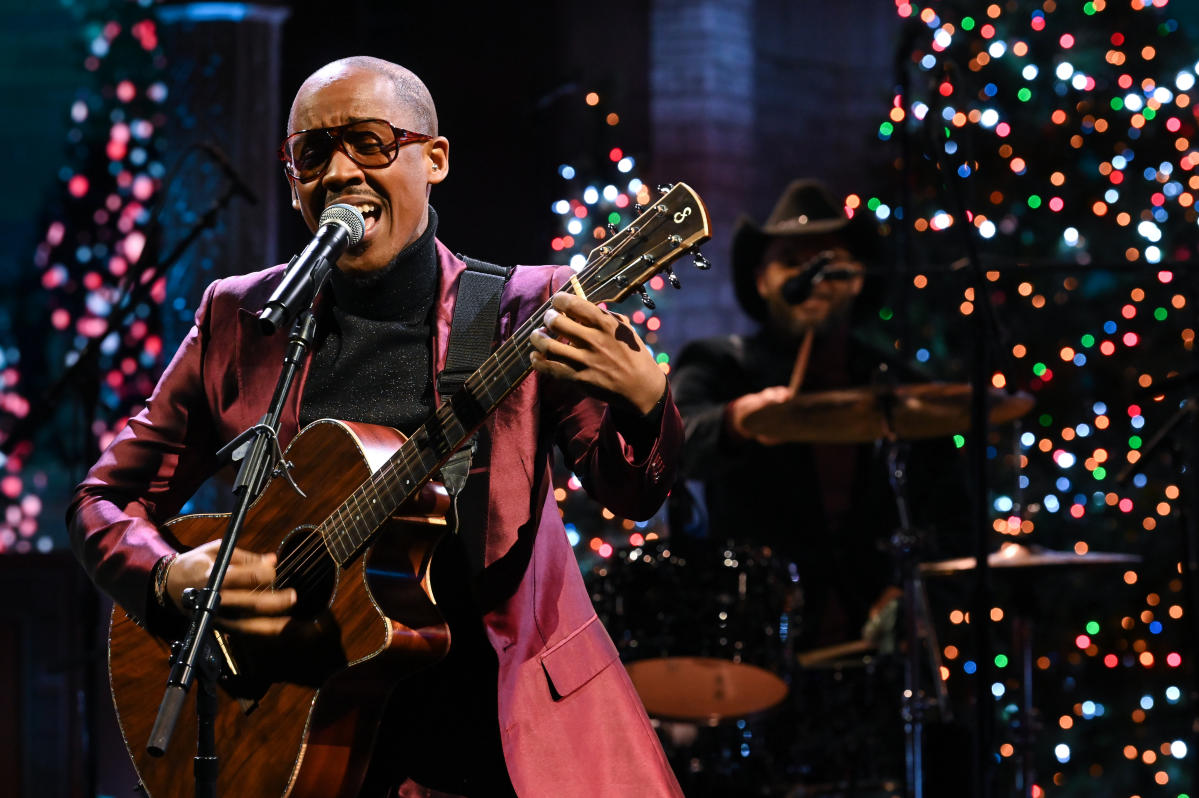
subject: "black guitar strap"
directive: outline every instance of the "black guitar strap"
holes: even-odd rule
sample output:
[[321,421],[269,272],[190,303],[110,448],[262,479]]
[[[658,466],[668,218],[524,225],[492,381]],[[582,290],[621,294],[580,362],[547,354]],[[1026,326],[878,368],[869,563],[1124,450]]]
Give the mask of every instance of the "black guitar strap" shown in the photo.
[[[463,387],[466,379],[484,362],[491,352],[495,339],[501,294],[512,270],[479,260],[457,255],[467,265],[460,277],[447,347],[445,367],[438,377],[438,392],[444,398],[451,396]],[[451,456],[440,468],[441,480],[454,503],[465,485],[477,441],[477,432],[469,442]]]

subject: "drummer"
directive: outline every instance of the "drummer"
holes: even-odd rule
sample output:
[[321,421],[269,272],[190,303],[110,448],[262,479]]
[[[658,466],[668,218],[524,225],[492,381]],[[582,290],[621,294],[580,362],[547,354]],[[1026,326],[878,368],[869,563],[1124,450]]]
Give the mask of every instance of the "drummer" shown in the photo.
[[[732,247],[732,283],[741,308],[759,326],[755,334],[714,337],[689,344],[673,364],[672,387],[687,427],[683,461],[689,490],[676,490],[672,515],[672,538],[685,531],[719,542],[770,546],[778,556],[798,563],[805,601],[797,650],[860,639],[871,608],[894,580],[885,544],[896,523],[894,506],[880,462],[870,444],[814,444],[785,440],[787,433],[757,435],[746,428],[745,417],[768,405],[785,402],[795,389],[807,393],[870,383],[881,359],[878,346],[871,347],[863,336],[878,308],[863,292],[873,290],[863,263],[878,251],[877,230],[859,214],[851,221],[823,184],[812,180],[796,180],[787,187],[762,226],[742,217],[735,228]],[[691,497],[696,506],[683,506]]]

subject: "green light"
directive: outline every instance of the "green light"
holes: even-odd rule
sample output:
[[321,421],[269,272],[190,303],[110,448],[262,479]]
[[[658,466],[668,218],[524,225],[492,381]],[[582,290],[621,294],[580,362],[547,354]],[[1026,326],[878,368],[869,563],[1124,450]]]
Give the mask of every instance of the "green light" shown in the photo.
[[1038,362],[1033,365],[1032,370],[1033,374],[1038,377],[1042,376],[1045,372],[1047,370],[1047,366],[1042,362]]
[[999,654],[995,656],[994,661],[997,668],[1005,668],[1009,664],[1009,660],[1007,656],[1003,654]]
[[1138,449],[1142,446],[1143,442],[1140,436],[1131,435],[1128,442],[1131,449]]
[[883,122],[879,128],[879,135],[883,138],[888,138],[894,133],[894,125],[890,122]]
[[670,358],[668,354],[664,352],[659,352],[656,356],[656,362],[663,364],[669,363]]
[[1141,111],[1142,115],[1146,120],[1150,120],[1154,119],[1156,115],[1156,111],[1154,109],[1146,107]]
[[1042,203],[1042,198],[1038,195],[1034,194],[1030,195],[1027,201],[1028,206],[1032,209],[1036,209],[1040,207]]
[[1026,87],[1022,87],[1017,93],[1017,96],[1019,100],[1023,102],[1027,102],[1030,100],[1032,95],[1031,90]]
[[1092,473],[1094,478],[1098,481],[1100,481],[1106,478],[1106,470],[1103,466],[1098,466]]
[[888,321],[893,317],[894,313],[892,309],[888,307],[882,307],[879,311],[879,316],[881,320]]
[[1096,635],[1100,630],[1100,624],[1096,621],[1089,621],[1086,625],[1086,632],[1090,635]]
[[973,30],[976,24],[975,20],[969,16],[965,16],[961,21],[961,28],[966,31]]
[[1043,413],[1038,418],[1038,423],[1043,427],[1049,427],[1053,423],[1053,419],[1051,415],[1047,413]]
[[1110,105],[1113,111],[1119,111],[1123,109],[1124,105],[1122,98],[1118,97],[1111,98]]
[[1154,318],[1159,321],[1165,321],[1168,315],[1168,311],[1163,307],[1159,307],[1154,310]]
[[1085,334],[1081,337],[1080,341],[1084,348],[1089,348],[1093,346],[1095,342],[1095,337],[1089,334]]
[[617,225],[621,222],[621,217],[619,212],[613,211],[608,216],[608,221],[610,224]]
[[1086,2],[1083,7],[1084,14],[1089,16],[1095,14],[1095,8],[1093,2]]
[[881,205],[881,201],[876,197],[871,197],[867,202],[867,206],[869,210],[874,211]]
[[955,434],[953,437],[955,447],[959,449],[964,447],[965,443],[965,437],[960,434]]

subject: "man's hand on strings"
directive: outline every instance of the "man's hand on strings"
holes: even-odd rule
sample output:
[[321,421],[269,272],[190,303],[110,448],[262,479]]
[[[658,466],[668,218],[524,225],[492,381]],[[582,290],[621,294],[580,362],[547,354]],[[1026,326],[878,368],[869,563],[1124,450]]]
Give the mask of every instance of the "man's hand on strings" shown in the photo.
[[[266,635],[278,634],[290,620],[288,614],[296,601],[296,591],[290,588],[274,590],[276,558],[275,553],[259,554],[235,547],[223,584],[217,622],[223,628],[247,633]],[[173,605],[183,613],[182,593],[189,588],[202,589],[208,582],[221,541],[217,539],[181,554],[168,566],[166,592]]]
[[624,315],[601,309],[589,301],[571,293],[558,293],[552,298],[551,307],[545,314],[543,327],[533,332],[530,339],[535,351],[530,355],[533,368],[540,373],[579,383],[587,393],[607,401],[618,397],[644,416],[652,410],[666,389],[666,376]]

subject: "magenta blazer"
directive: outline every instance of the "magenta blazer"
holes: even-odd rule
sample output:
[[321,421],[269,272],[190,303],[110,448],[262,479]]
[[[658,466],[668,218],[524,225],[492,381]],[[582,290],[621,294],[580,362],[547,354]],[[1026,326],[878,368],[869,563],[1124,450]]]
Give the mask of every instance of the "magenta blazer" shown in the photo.
[[[483,547],[484,624],[499,661],[498,714],[503,748],[512,783],[521,796],[675,796],[682,795],[643,707],[589,599],[552,494],[550,436],[563,443],[569,467],[580,476],[591,495],[621,517],[647,518],[660,506],[672,484],[683,435],[680,416],[669,396],[654,448],[637,459],[616,430],[606,404],[584,397],[572,386],[532,374],[505,400],[486,423],[491,440],[488,462],[474,465],[490,472]],[[193,327],[169,364],[143,412],[130,420],[79,486],[67,515],[75,551],[95,582],[134,616],[145,617],[153,565],[172,550],[156,526],[171,517],[216,468],[213,452],[263,416],[277,377],[287,336],[262,337],[255,317],[283,272],[280,265],[257,273],[218,280],[206,290]],[[504,338],[571,277],[569,267],[517,267],[501,299],[500,334]],[[437,241],[441,277],[432,358],[438,373],[442,368],[462,262]],[[297,434],[303,375],[281,420],[280,443],[285,446]]]

